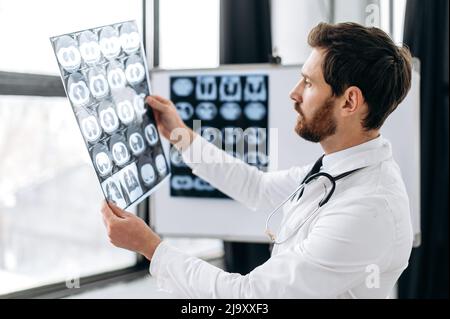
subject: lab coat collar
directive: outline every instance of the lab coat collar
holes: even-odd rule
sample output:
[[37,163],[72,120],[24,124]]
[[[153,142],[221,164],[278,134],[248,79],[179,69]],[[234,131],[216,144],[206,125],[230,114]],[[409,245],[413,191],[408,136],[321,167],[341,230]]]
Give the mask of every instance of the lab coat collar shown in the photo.
[[323,159],[322,171],[326,172],[332,175],[338,175],[350,171],[375,165],[392,157],[392,148],[390,142],[385,139],[380,135],[379,137],[371,141],[365,143],[342,151],[327,155]]

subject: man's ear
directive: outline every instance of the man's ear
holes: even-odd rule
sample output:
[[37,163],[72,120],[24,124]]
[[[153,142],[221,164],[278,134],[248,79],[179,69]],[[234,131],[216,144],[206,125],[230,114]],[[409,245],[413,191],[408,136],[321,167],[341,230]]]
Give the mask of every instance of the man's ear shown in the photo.
[[357,87],[356,86],[352,86],[348,88],[347,89],[343,95],[344,103],[342,110],[345,113],[342,115],[350,115],[354,114],[359,111],[361,111],[361,107],[365,104],[365,100],[361,90]]

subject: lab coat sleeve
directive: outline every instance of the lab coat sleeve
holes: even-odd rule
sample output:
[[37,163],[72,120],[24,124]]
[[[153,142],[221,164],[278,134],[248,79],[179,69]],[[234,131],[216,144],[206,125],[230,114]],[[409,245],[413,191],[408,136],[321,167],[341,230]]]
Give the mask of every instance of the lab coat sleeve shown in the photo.
[[201,137],[197,136],[194,140],[191,146],[182,153],[183,160],[192,169],[194,174],[206,181],[214,187],[230,197],[246,206],[254,211],[262,209],[266,211],[278,205],[298,187],[301,182],[302,177],[306,175],[309,167],[298,167],[284,171],[269,173],[264,173],[242,161],[233,157]]
[[156,277],[158,286],[162,289],[183,298],[241,298],[245,299],[262,298],[334,298],[369,279],[371,267],[379,267],[381,272],[390,263],[394,238],[394,226],[387,210],[385,214],[372,205],[384,205],[383,200],[362,204],[363,200],[358,203],[348,202],[340,208],[336,208],[323,214],[318,220],[306,239],[276,255],[247,275],[228,273],[197,258],[189,256],[163,242],[158,246],[150,267],[151,274]]

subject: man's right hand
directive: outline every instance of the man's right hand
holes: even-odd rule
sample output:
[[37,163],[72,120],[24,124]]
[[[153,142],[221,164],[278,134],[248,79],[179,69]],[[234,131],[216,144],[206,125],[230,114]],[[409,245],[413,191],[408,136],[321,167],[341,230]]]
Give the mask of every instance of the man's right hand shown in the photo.
[[[180,150],[183,150],[189,147],[194,138],[194,133],[183,121],[179,115],[175,106],[171,101],[159,96],[151,96],[146,98],[146,101],[153,110],[159,131],[162,135]],[[178,134],[180,131],[182,134]]]

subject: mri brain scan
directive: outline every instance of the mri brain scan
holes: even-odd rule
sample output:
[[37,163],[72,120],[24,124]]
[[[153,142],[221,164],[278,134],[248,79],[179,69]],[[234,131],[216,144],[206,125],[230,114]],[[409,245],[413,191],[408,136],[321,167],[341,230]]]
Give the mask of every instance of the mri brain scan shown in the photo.
[[245,116],[249,119],[253,121],[260,121],[262,120],[266,117],[267,113],[266,108],[263,103],[251,103],[246,106],[244,110]]
[[253,102],[257,102],[266,101],[267,99],[267,90],[265,82],[265,77],[263,76],[248,76],[246,80],[246,84],[244,90],[244,97],[245,101]]
[[182,97],[186,97],[191,95],[194,89],[194,87],[193,82],[189,79],[183,78],[185,79],[178,79],[173,82],[172,89],[174,93],[178,96]]
[[217,115],[218,111],[216,106],[212,103],[208,102],[203,102],[198,105],[196,109],[196,113],[199,119],[205,121],[213,120]]
[[190,190],[194,188],[194,182],[192,177],[187,175],[183,175],[179,176],[174,176],[171,181],[171,188],[177,191],[185,191]]
[[142,94],[142,93],[138,95],[136,94],[133,95],[133,104],[136,114],[141,117],[142,116],[145,114],[146,114],[147,110],[145,106],[145,94]]
[[210,184],[198,177],[194,179],[194,181],[193,185],[195,190],[200,191],[205,191],[210,192],[215,190]]
[[160,176],[164,176],[168,173],[166,161],[163,155],[161,154],[160,154],[156,156],[155,161],[156,167],[158,172]]
[[194,114],[194,110],[193,106],[189,103],[185,102],[180,102],[175,105],[178,112],[178,113],[183,120],[186,121],[190,120],[193,116]]
[[139,50],[140,46],[140,38],[137,27],[134,23],[125,23],[121,26],[120,31],[120,42],[123,49],[128,55],[136,53]]
[[135,132],[131,134],[128,141],[129,141],[129,145],[133,155],[138,156],[144,152],[146,148],[144,139],[142,135],[138,132]]
[[113,144],[112,149],[112,155],[115,162],[118,166],[122,166],[128,163],[129,159],[130,159],[130,155],[126,146],[123,142],[118,142]]
[[197,100],[204,101],[216,100],[217,98],[217,85],[215,77],[198,77],[197,80],[196,92],[196,96]]
[[110,178],[102,184],[102,187],[105,193],[107,200],[112,202],[116,204],[117,206],[121,208],[125,208],[127,204],[127,203],[122,192],[121,187],[119,182],[117,182],[115,178]]
[[99,42],[101,50],[103,54],[108,60],[112,60],[116,58],[120,55],[121,51],[121,45],[118,32],[111,26],[106,26],[108,27],[104,27],[100,33],[100,38]]
[[106,133],[110,134],[116,131],[119,127],[120,123],[117,115],[112,103],[109,101],[104,101],[100,104],[98,113],[99,115],[100,125]]
[[66,71],[71,73],[76,71],[80,68],[81,62],[81,55],[76,41],[72,37],[68,36],[63,36],[57,40],[56,45],[56,55],[58,60],[60,64]]
[[154,124],[150,124],[145,127],[145,136],[149,145],[151,146],[155,146],[158,142],[159,140],[157,130]]
[[109,87],[105,71],[99,68],[95,68],[90,70],[88,74],[89,82],[89,88],[93,96],[97,99],[102,99],[109,95]]
[[74,73],[69,76],[68,83],[67,82],[69,100],[70,99],[74,106],[79,107],[87,106],[90,102],[90,92],[83,76],[79,73]]
[[80,34],[78,42],[79,42],[79,48],[81,56],[86,64],[90,66],[93,66],[100,62],[102,57],[100,46],[98,43],[98,36],[91,31],[85,31]]
[[120,120],[123,124],[127,125],[131,124],[134,120],[135,118],[135,114],[133,105],[131,101],[126,99],[120,99],[116,100],[116,107],[118,116]]
[[105,176],[111,173],[113,166],[111,161],[107,153],[103,152],[99,152],[101,153],[96,154],[95,159],[96,166],[98,171],[100,175]]
[[240,77],[236,76],[229,76],[225,77],[222,77],[220,85],[220,100],[223,102],[236,102],[241,100],[242,98],[242,89],[241,84]]
[[97,142],[100,138],[102,134],[102,131],[97,121],[96,117],[92,115],[88,115],[84,116],[82,114],[80,121],[80,127],[83,134],[83,135],[88,142],[93,143]]
[[127,81],[132,85],[137,85],[142,82],[145,78],[146,76],[144,64],[138,56],[134,55],[127,60],[126,64],[125,73]]
[[242,113],[240,105],[237,103],[226,103],[220,108],[220,113],[223,118],[228,121],[235,121],[239,119]]
[[156,182],[157,177],[155,171],[155,170],[151,164],[149,163],[147,163],[143,165],[140,170],[141,176],[144,183],[147,187],[150,186]]
[[122,67],[118,62],[114,61],[112,62],[111,62],[107,68],[107,76],[108,82],[112,90],[113,89],[121,89],[125,87],[127,82],[125,73]]

